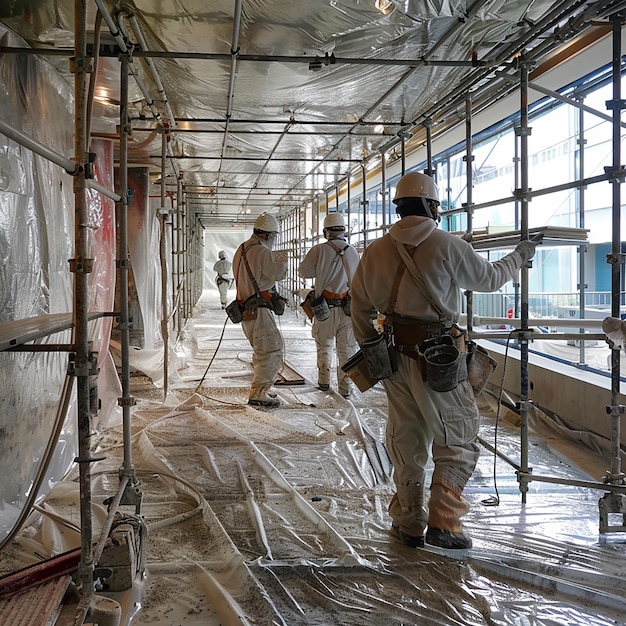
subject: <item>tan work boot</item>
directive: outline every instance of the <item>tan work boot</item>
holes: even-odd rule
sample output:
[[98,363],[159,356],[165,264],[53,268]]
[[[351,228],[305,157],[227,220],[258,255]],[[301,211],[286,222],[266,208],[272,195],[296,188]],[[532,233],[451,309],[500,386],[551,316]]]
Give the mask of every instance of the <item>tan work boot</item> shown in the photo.
[[462,497],[443,485],[438,483],[431,486],[431,496],[429,504],[429,510],[428,527],[425,538],[427,544],[447,549],[467,549],[472,547],[472,540],[463,530],[462,522],[460,518],[469,511],[469,503]]

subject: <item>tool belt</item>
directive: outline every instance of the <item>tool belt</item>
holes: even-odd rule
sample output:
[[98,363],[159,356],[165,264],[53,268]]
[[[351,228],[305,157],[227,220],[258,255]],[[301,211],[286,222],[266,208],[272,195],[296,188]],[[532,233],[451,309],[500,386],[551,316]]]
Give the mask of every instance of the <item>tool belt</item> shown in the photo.
[[436,322],[423,321],[418,319],[405,317],[392,313],[385,321],[385,333],[391,338],[391,342],[395,350],[417,361],[423,381],[427,381],[427,365],[424,355],[425,347],[444,338],[460,352],[467,353],[466,338],[466,332],[457,326]]
[[322,295],[326,300],[329,307],[333,307],[342,306],[343,301],[346,296],[348,292],[338,293],[334,293],[323,289]]
[[405,317],[395,314],[391,314],[391,320],[385,319],[385,333],[389,335],[391,339],[391,343],[398,352],[415,359],[418,359],[420,354],[419,347],[426,340],[439,337],[445,333],[445,325],[439,322],[427,322],[412,318]]
[[[285,304],[287,300],[281,296],[275,291],[260,291],[258,295],[254,294],[245,300],[242,305],[245,311],[255,311],[259,308],[268,308],[278,315],[283,315],[285,308]],[[249,319],[249,315],[248,317],[244,317],[244,321]],[[256,314],[252,319],[255,319]]]

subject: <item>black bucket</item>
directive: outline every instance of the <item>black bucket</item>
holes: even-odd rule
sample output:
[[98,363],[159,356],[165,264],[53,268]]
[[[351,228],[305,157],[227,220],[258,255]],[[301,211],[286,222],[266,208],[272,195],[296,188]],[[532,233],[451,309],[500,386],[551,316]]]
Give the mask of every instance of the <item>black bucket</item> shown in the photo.
[[424,352],[427,368],[427,379],[429,384],[432,389],[438,392],[444,392],[454,390],[460,381],[465,379],[466,375],[466,355],[462,353],[455,347],[451,345],[441,344],[429,348]]

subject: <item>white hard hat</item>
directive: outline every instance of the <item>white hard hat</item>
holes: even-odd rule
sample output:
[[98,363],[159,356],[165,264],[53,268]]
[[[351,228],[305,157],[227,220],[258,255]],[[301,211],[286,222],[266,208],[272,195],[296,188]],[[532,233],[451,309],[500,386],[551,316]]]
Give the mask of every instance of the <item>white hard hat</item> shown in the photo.
[[226,256],[225,251],[219,251],[218,255],[220,259],[225,259]]
[[276,217],[270,214],[264,213],[258,216],[255,221],[254,225],[254,229],[261,230],[267,232],[279,232],[279,226]]
[[337,212],[328,213],[324,219],[323,228],[326,229],[330,228],[335,229],[345,229],[345,224],[344,219],[342,214]]
[[394,203],[403,198],[422,198],[439,202],[438,189],[433,179],[428,175],[418,172],[410,172],[402,176],[398,182],[393,200]]

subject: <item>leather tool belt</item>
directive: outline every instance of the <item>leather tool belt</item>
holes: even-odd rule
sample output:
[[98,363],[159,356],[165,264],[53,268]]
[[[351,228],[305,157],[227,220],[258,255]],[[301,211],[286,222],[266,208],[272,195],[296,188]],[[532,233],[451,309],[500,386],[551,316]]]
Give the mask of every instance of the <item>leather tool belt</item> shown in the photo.
[[410,357],[418,360],[420,355],[419,346],[426,340],[438,337],[445,333],[445,325],[439,322],[427,322],[413,318],[408,318],[393,314],[390,320],[385,320],[385,332],[391,336],[392,344],[397,351]]
[[326,300],[329,307],[333,307],[342,306],[343,299],[344,299],[348,292],[339,293],[335,293],[325,290],[324,289],[322,294]]

